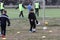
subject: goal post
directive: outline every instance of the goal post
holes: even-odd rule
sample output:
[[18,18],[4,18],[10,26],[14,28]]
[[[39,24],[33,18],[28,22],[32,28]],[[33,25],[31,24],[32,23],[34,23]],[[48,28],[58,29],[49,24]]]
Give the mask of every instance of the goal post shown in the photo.
[[45,0],[41,0],[43,1],[43,26],[45,22]]

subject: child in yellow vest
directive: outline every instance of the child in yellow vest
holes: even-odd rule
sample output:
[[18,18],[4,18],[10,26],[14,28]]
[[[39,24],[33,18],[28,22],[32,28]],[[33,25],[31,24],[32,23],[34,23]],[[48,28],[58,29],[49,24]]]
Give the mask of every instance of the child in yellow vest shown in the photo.
[[24,17],[23,13],[23,9],[26,7],[21,3],[23,2],[20,2],[18,7],[15,9],[19,8],[20,13],[19,16],[20,18],[20,16]]
[[1,15],[4,9],[4,3],[2,2],[0,2],[0,7]]
[[35,15],[36,13],[38,17],[39,15],[39,11],[40,7],[39,2],[35,2],[35,6],[34,4],[35,8]]

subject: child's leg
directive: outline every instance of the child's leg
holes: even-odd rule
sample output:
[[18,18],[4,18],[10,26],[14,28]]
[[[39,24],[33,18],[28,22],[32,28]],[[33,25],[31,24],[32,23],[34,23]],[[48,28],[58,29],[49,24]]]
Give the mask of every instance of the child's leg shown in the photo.
[[36,30],[36,25],[34,21],[33,26],[33,30],[31,31],[35,32]]
[[22,17],[24,17],[23,12],[22,10],[21,13]]
[[37,14],[37,9],[35,7],[35,14]]
[[22,11],[20,11],[19,18],[22,14]]
[[21,12],[20,11],[19,18],[21,16]]
[[32,25],[30,25],[30,31],[32,31]]
[[30,31],[32,31],[32,29],[33,25],[31,21],[30,22]]
[[35,13],[38,17],[39,15],[39,9],[37,8],[35,8]]
[[39,8],[38,10],[38,17],[39,15]]
[[33,29],[36,29],[36,25],[34,21],[34,23],[33,26],[34,24]]
[[3,26],[1,26],[1,33],[3,36]]
[[6,35],[6,26],[4,27],[4,31],[3,35]]
[[36,11],[37,10],[36,12],[38,17],[39,15],[39,9],[37,7]]
[[24,11],[21,11],[19,17],[22,15],[22,17],[24,17],[23,12]]

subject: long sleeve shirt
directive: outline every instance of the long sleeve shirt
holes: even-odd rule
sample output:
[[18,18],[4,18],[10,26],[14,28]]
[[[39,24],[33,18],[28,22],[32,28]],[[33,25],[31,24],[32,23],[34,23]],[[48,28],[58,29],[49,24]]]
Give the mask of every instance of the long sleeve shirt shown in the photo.
[[9,26],[10,24],[10,22],[8,16],[4,14],[3,13],[0,17],[0,20],[1,26],[6,26],[6,23],[7,21]]

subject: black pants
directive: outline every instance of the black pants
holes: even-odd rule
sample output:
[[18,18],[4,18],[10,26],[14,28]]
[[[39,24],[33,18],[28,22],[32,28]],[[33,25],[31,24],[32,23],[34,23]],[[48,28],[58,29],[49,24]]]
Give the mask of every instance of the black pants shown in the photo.
[[2,24],[1,29],[1,33],[2,35],[6,35],[6,26],[3,26]]
[[35,8],[35,15],[36,13],[38,17],[39,15],[39,8]]
[[24,17],[23,12],[22,10],[19,15],[20,18],[20,16]]
[[1,9],[0,12],[1,10],[1,15],[4,9]]
[[36,28],[36,26],[35,21],[31,22],[30,20],[30,31],[33,31],[31,30]]

